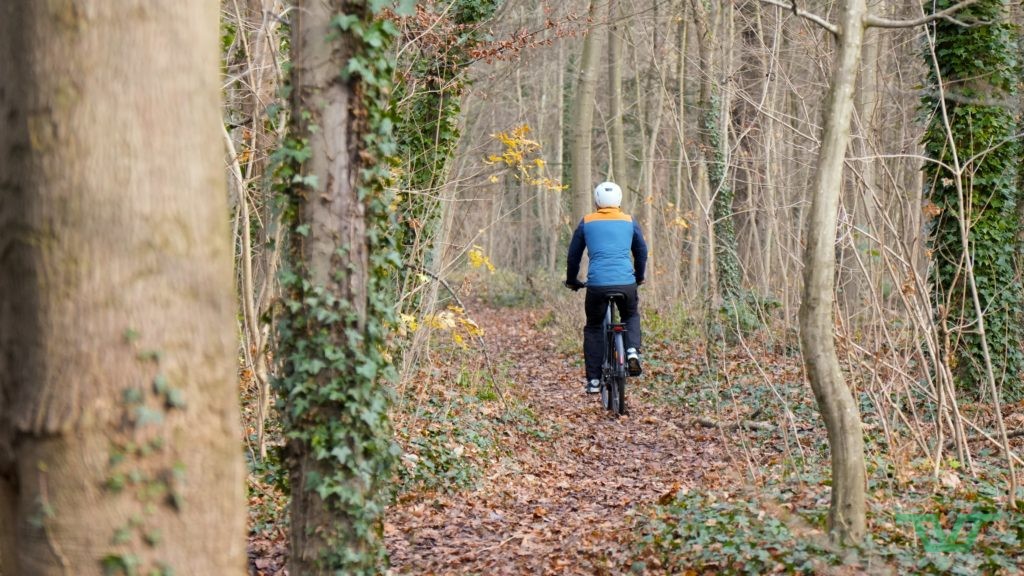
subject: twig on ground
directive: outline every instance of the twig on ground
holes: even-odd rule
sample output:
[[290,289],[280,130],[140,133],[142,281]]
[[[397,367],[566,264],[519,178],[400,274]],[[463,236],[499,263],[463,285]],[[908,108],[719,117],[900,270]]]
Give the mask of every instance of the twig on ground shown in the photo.
[[776,431],[776,426],[770,423],[766,422],[751,420],[744,420],[739,422],[725,423],[719,422],[707,417],[696,417],[691,421],[705,428],[721,428],[727,430],[735,430],[741,428],[751,430]]
[[[984,435],[979,435],[969,436],[966,438],[966,442],[976,442],[988,440],[992,437],[992,434],[987,433]],[[1024,437],[1024,429],[1018,429],[1011,432],[1007,432],[1006,437],[1008,439]],[[947,449],[951,449],[956,446],[952,440],[947,443]]]

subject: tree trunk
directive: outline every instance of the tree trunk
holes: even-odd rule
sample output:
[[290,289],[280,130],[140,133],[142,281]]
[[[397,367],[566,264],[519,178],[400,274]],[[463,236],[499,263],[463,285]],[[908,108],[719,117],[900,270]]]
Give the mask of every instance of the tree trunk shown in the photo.
[[[929,91],[924,103],[934,111],[924,138],[927,156],[937,161],[924,164],[931,202],[942,210],[932,223],[930,274],[937,304],[948,309],[945,329],[954,335],[955,375],[961,388],[981,396],[986,389],[987,379],[983,347],[989,346],[999,386],[1010,400],[1024,396],[1020,375],[1024,370],[1024,357],[1018,344],[1024,337],[1021,323],[1024,298],[1019,282],[1006,282],[1015,275],[1014,261],[1020,249],[1016,239],[1021,227],[1015,204],[1021,200],[1016,174],[1021,156],[1013,110],[1001,102],[1013,100],[1019,76],[1016,61],[1018,36],[1008,18],[1009,3],[1003,0],[984,0],[964,10],[964,16],[986,24],[964,29],[946,21],[934,24],[935,56],[929,55]],[[985,318],[974,315],[967,264],[973,269]],[[965,179],[966,203],[960,205],[958,181]],[[969,250],[961,244],[963,220],[967,221]],[[940,106],[934,93],[941,88],[945,102]],[[987,344],[981,333],[982,323],[989,329]]]
[[245,560],[244,480],[235,379],[236,332],[224,174],[221,160],[218,4],[189,0],[172,4],[83,0],[73,3],[5,2],[0,11],[0,190],[0,570],[6,575],[137,573],[242,574]]
[[[558,170],[559,175],[564,174],[564,166],[565,158],[564,154],[565,114],[565,91],[564,42],[559,42],[558,47],[557,95],[556,124],[554,135],[554,164]],[[559,237],[558,231],[562,225],[562,192],[547,191],[545,195],[551,205],[550,236],[548,258],[548,269],[552,275],[557,276],[559,265],[558,259]],[[574,227],[576,222],[571,223]]]
[[622,70],[623,39],[621,6],[617,0],[609,0],[609,28],[608,65],[610,88],[610,121],[611,125],[609,145],[611,149],[612,167],[608,179],[616,182],[625,190],[629,184],[625,146],[625,137],[623,117]]
[[[736,65],[729,67],[736,97],[732,99],[729,130],[733,134],[730,159],[736,173],[731,180],[735,193],[734,205],[742,207],[734,218],[737,225],[737,248],[740,261],[745,263],[745,278],[749,286],[764,286],[763,246],[761,238],[765,222],[763,206],[770,193],[765,184],[769,163],[770,145],[766,136],[771,114],[764,114],[770,91],[768,80],[770,69],[765,49],[771,40],[763,27],[760,0],[748,0],[738,5],[739,29],[734,35],[734,51],[738,51],[739,58],[730,58]],[[731,20],[736,23],[735,15]]]
[[[688,25],[686,0],[680,0],[675,8],[680,12],[677,24],[677,38],[675,72],[677,96],[676,105],[676,128],[675,139],[677,144],[673,203],[675,212],[680,222],[684,222],[688,225],[677,237],[689,239],[691,246],[699,240],[699,232],[696,205],[692,200],[688,183],[690,176],[687,163],[688,157],[686,146],[686,93],[688,84],[686,80],[686,64],[688,40],[687,29]],[[676,285],[681,287],[678,293],[686,294],[691,285],[683,281],[683,264],[696,256],[692,251],[686,259],[686,248],[679,244],[678,251],[672,250],[673,273],[672,277]],[[685,212],[685,207],[693,207],[689,214]]]
[[[960,14],[985,24],[967,31],[951,30],[947,22],[936,22],[929,34],[930,83],[939,93],[924,100],[936,108],[925,135],[928,157],[938,161],[924,168],[930,182],[930,199],[942,209],[934,225],[932,281],[936,296],[949,315],[942,319],[944,333],[959,334],[959,345],[955,348],[958,382],[977,394],[983,390],[991,395],[992,407],[1008,463],[1009,507],[1016,510],[1016,476],[1001,410],[1001,394],[1015,399],[1024,393],[1019,380],[1024,360],[1020,350],[1023,295],[1019,282],[1007,281],[1015,275],[1014,258],[1019,254],[1018,233],[1022,230],[1015,204],[1021,199],[1018,177],[1020,148],[1014,137],[1019,127],[1012,112],[997,100],[1012,101],[1019,76],[1016,60],[1018,41],[1009,15],[1009,4],[1003,0],[982,0]],[[997,101],[988,104],[974,100],[980,97]]]
[[381,159],[394,145],[384,107],[393,65],[389,47],[396,31],[390,22],[378,20],[364,2],[311,0],[298,2],[292,20],[293,91],[292,95],[294,142],[309,142],[290,191],[290,279],[285,280],[286,304],[277,328],[280,335],[278,357],[284,359],[279,395],[286,400],[281,418],[289,441],[286,452],[292,493],[290,570],[291,574],[376,574],[385,554],[382,539],[383,488],[391,479],[392,451],[387,414],[387,393],[381,380],[393,370],[381,354],[386,334],[383,317],[392,312],[381,279],[399,256],[392,237],[379,228],[391,225],[386,215],[390,201],[382,191],[386,169]]
[[741,273],[736,248],[735,226],[733,220],[733,192],[728,180],[728,154],[727,133],[723,128],[722,115],[728,108],[716,86],[722,72],[722,35],[719,27],[730,29],[722,11],[730,10],[727,6],[713,6],[710,13],[699,0],[692,0],[695,22],[700,33],[700,58],[703,75],[701,90],[701,137],[702,159],[706,167],[711,197],[709,237],[714,246],[712,267],[716,289],[710,292],[713,303],[719,299],[732,300],[738,296],[741,288]]
[[858,404],[842,376],[835,348],[833,319],[835,256],[838,208],[843,172],[844,159],[849,137],[853,98],[864,30],[865,0],[846,0],[840,8],[839,46],[824,114],[824,127],[818,161],[811,192],[811,205],[807,223],[804,259],[804,285],[799,319],[802,350],[806,371],[828,433],[832,465],[832,486],[828,528],[831,540],[848,545],[862,540],[866,530],[864,446]]
[[[647,140],[642,148],[644,177],[643,200],[643,223],[646,229],[649,258],[647,267],[651,272],[648,276],[648,292],[653,292],[658,286],[657,278],[659,273],[658,266],[660,262],[656,251],[659,244],[658,236],[661,231],[655,224],[655,205],[663,206],[665,202],[659,202],[655,190],[656,153],[665,101],[665,86],[660,67],[655,62],[660,56],[661,48],[656,27],[655,29],[652,48],[652,58],[648,73],[650,87],[647,94],[649,101],[647,116],[651,124]],[[655,2],[654,15],[658,22],[658,10]]]
[[592,154],[592,136],[594,101],[596,86],[596,75],[600,52],[600,35],[596,33],[595,28],[602,15],[601,3],[595,0],[591,3],[590,10],[591,27],[584,41],[573,108],[573,119],[571,129],[571,138],[572,178],[571,187],[573,211],[573,226],[586,215],[593,203],[592,192],[594,185],[591,176]]

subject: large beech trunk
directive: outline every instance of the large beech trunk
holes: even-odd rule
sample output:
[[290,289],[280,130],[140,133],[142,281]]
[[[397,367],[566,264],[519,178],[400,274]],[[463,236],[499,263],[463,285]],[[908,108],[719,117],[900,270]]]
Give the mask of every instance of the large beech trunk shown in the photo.
[[832,461],[832,491],[828,525],[831,540],[840,543],[856,543],[862,539],[866,532],[864,447],[858,404],[842,376],[835,348],[833,319],[835,259],[838,210],[845,154],[849,139],[854,87],[860,58],[866,9],[864,0],[848,0],[840,6],[839,46],[824,114],[824,127],[811,196],[811,205],[808,215],[804,256],[804,284],[799,320],[803,357],[808,378],[827,429]]
[[242,574],[245,560],[244,478],[235,379],[236,351],[231,249],[221,149],[218,3],[187,0],[171,3],[81,0],[74,2],[6,2],[0,5],[0,294],[0,572],[6,575],[127,573]]

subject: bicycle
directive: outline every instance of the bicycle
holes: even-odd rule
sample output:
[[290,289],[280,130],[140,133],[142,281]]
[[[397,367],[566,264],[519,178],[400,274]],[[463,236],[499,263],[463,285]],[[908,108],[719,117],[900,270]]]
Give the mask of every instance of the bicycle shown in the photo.
[[604,357],[602,363],[601,385],[600,396],[603,407],[616,415],[626,415],[625,392],[626,380],[628,376],[624,338],[626,328],[624,323],[619,322],[618,308],[625,302],[625,294],[614,292],[605,295],[606,305],[605,317],[603,322],[604,344]]
[[[626,324],[621,322],[619,314],[620,307],[625,305],[626,295],[620,292],[604,293],[605,313],[602,325],[604,354],[602,360],[600,384],[600,395],[602,406],[614,414],[619,415],[626,415],[625,390],[626,380],[629,375],[624,335],[627,331]],[[587,284],[566,282],[565,286],[575,291],[585,288]]]

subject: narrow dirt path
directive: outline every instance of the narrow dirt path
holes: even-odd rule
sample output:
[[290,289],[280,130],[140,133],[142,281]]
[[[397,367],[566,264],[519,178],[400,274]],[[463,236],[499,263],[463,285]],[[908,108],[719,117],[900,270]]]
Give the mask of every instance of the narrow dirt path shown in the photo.
[[682,486],[694,488],[720,477],[730,467],[719,438],[705,431],[686,429],[682,410],[645,402],[640,394],[627,392],[631,415],[615,419],[600,408],[597,398],[583,394],[580,370],[567,357],[557,354],[552,337],[533,326],[538,313],[520,309],[474,310],[474,319],[487,330],[487,343],[494,360],[511,364],[509,378],[519,388],[512,392],[535,412],[541,433],[511,429],[503,441],[509,455],[493,463],[476,489],[453,495],[415,498],[395,504],[389,512],[385,528],[394,574],[479,574],[483,575],[558,574],[618,574],[629,570],[633,516],[666,494],[673,494]]

